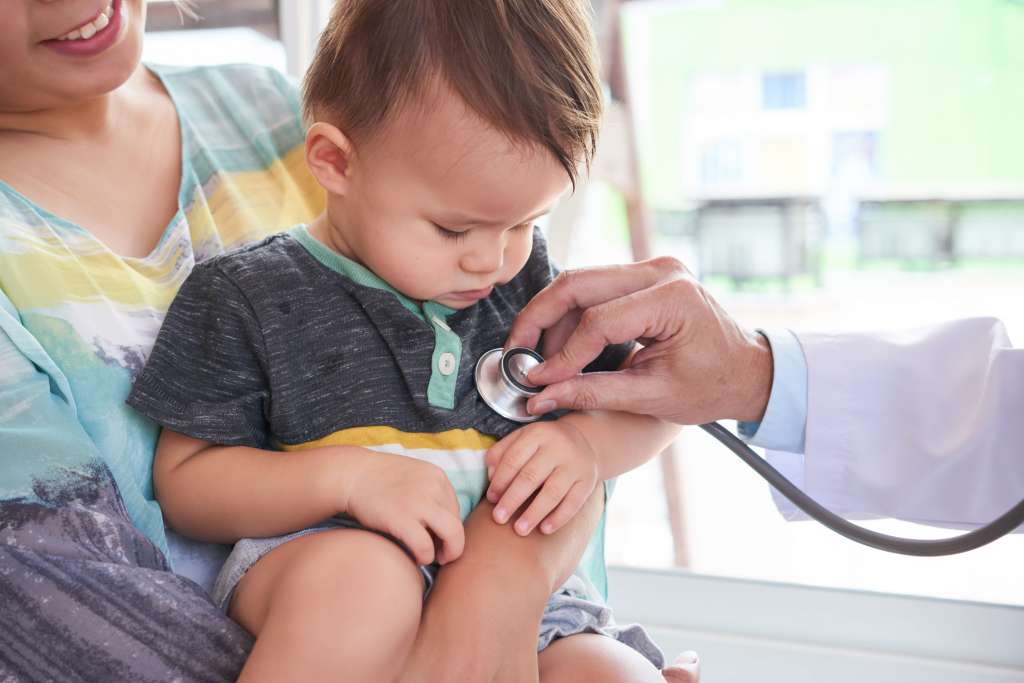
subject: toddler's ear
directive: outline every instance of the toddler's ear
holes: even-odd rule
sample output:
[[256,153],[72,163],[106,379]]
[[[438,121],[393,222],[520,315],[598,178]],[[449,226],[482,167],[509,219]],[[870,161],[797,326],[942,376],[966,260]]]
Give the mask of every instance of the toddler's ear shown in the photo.
[[320,185],[331,194],[346,195],[351,182],[352,166],[355,159],[355,151],[350,139],[335,126],[321,121],[313,124],[309,129],[306,136],[305,153],[307,164]]

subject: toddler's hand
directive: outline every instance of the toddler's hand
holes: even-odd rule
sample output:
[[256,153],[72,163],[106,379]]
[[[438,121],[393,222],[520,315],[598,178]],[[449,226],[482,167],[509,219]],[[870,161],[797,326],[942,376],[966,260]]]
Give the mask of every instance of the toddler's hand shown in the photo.
[[428,565],[435,561],[445,564],[456,559],[462,554],[464,546],[464,529],[455,492],[444,471],[435,465],[406,456],[360,449],[355,453],[346,453],[344,457],[352,459],[345,480],[348,493],[343,510],[366,527],[389,534],[406,546],[420,565]]
[[526,536],[540,523],[541,532],[547,534],[557,531],[580,510],[598,483],[597,454],[580,430],[566,419],[557,421],[533,423],[510,434],[490,448],[486,457],[490,482],[486,498],[495,504],[494,520],[503,525],[532,494],[537,494],[515,525],[515,532]]

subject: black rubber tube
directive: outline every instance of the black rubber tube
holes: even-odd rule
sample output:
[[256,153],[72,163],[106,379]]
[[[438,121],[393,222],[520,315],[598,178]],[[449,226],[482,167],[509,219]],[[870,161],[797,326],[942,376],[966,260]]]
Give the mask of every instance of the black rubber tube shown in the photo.
[[932,540],[910,539],[883,534],[866,529],[840,517],[818,503],[787,479],[739,438],[718,423],[708,423],[700,426],[733,452],[772,486],[809,516],[840,535],[857,542],[877,549],[900,554],[916,556],[934,556],[951,555],[966,552],[987,544],[1011,532],[1024,522],[1024,499],[990,523],[960,535],[948,538]]

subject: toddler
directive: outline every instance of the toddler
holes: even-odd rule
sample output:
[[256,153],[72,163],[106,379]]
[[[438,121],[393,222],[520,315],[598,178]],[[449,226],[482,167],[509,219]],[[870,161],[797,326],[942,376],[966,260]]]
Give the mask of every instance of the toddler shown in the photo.
[[[488,463],[506,473],[495,518],[502,524],[525,502],[515,530],[552,533],[569,520],[601,483],[661,451],[676,429],[647,417],[579,412],[522,427],[493,413],[476,394],[473,377],[476,358],[503,343],[516,313],[556,275],[534,220],[549,211],[593,154],[602,107],[589,26],[580,0],[345,0],[336,7],[305,80],[306,163],[327,194],[326,210],[312,222],[196,266],[171,306],[147,364],[134,386],[128,403],[163,426],[154,465],[155,492],[171,527],[200,539],[238,542],[216,581],[214,601],[258,637],[242,680],[394,680],[417,632],[420,605],[439,568],[462,554],[463,520],[486,493]],[[567,656],[546,648],[558,639],[601,636],[598,656],[632,660],[630,680],[662,680],[663,655],[640,626],[617,626],[603,601],[604,571],[599,532],[578,571],[550,598],[537,640],[541,660]],[[254,477],[317,481],[296,500],[273,499]],[[591,369],[612,370],[627,362],[632,345],[610,346]],[[308,618],[302,607],[315,599],[339,601],[327,623]],[[335,577],[329,594],[313,595],[325,575]],[[684,672],[669,668],[664,678],[689,681]]]

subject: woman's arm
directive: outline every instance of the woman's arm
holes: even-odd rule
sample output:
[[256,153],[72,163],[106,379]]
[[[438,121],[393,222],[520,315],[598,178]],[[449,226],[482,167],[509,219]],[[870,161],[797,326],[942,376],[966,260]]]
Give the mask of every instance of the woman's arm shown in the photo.
[[[103,454],[80,423],[68,381],[27,329],[21,326],[14,309],[0,289],[0,520],[4,541],[0,546],[0,565],[6,569],[0,588],[0,670],[9,663],[23,680],[72,679],[87,673],[94,680],[194,680],[234,682],[251,646],[252,637],[220,611],[194,582],[170,572],[163,554],[139,529],[163,524],[157,508],[144,503],[140,487],[118,486]],[[125,624],[144,624],[145,639]],[[129,521],[127,510],[132,508],[148,513]]]
[[442,680],[528,682],[537,680],[537,640],[540,623],[548,598],[571,574],[578,564],[599,521],[604,507],[603,487],[598,487],[577,515],[563,528],[551,535],[533,534],[523,537],[514,534],[511,525],[499,525],[492,520],[493,506],[484,499],[466,521],[466,548],[461,558],[441,569],[425,606],[417,641],[407,663],[402,682],[425,683]]

